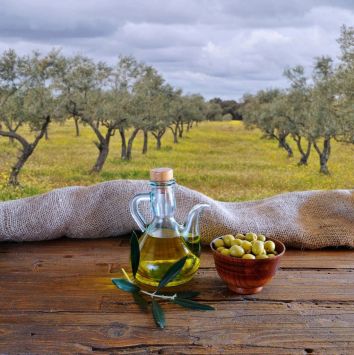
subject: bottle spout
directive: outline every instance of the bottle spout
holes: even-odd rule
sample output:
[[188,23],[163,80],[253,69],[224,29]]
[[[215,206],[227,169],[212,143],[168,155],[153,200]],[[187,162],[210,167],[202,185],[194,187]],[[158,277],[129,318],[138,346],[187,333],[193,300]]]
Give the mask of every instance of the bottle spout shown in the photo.
[[[206,208],[211,207],[207,204],[196,204],[190,211],[185,222],[181,227],[181,233],[188,245],[195,244],[195,247],[198,245],[199,255],[200,253],[200,242],[199,221],[200,213]],[[196,250],[193,252],[196,253]]]

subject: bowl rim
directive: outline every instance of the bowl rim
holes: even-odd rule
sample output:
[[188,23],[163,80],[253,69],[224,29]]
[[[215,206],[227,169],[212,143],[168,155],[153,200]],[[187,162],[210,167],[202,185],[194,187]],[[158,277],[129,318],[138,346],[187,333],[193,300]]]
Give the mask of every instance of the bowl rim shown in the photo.
[[244,259],[235,257],[228,255],[224,255],[218,252],[217,251],[213,246],[214,241],[223,237],[224,236],[218,236],[211,241],[209,245],[213,253],[213,255],[217,255],[226,258],[226,260],[231,260],[236,262],[240,262],[242,259],[242,262],[269,262],[269,261],[277,259],[283,256],[286,250],[284,243],[275,238],[271,237],[266,237],[267,241],[268,240],[274,241],[282,245],[283,249],[283,251],[272,258],[260,259]]

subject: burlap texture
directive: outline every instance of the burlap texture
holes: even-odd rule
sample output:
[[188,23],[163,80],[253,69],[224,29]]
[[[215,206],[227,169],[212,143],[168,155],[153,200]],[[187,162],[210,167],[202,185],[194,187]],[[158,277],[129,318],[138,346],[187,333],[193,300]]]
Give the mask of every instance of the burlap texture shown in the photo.
[[[181,223],[194,204],[207,203],[211,207],[204,211],[201,217],[201,235],[203,243],[208,243],[217,236],[229,233],[252,231],[274,237],[282,241],[288,246],[299,248],[314,249],[331,246],[347,246],[354,247],[354,190],[312,191],[287,193],[257,201],[234,203],[216,201],[200,193],[181,186],[176,186],[177,212],[176,219]],[[117,180],[86,187],[72,187],[57,189],[45,194],[23,199],[0,203],[0,241],[30,241],[54,239],[64,236],[72,238],[98,238],[128,234],[137,227],[129,212],[129,201],[137,193],[150,191],[148,181]],[[142,212],[149,216],[149,205],[142,205]]]

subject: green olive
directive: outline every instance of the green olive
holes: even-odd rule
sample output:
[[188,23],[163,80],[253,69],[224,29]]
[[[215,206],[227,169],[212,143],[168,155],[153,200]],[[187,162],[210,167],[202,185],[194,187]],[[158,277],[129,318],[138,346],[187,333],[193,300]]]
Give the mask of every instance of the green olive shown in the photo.
[[235,239],[236,238],[232,235],[226,235],[222,237],[225,245],[228,247],[232,246],[231,245],[231,241]]
[[273,258],[276,256],[274,254],[270,253],[271,254],[267,254],[268,258]]
[[237,245],[233,245],[230,249],[230,255],[233,256],[237,257],[241,257],[245,254],[244,250],[241,246]]
[[243,240],[245,239],[245,235],[244,235],[240,233],[238,233],[235,237],[235,238]]
[[218,251],[220,252],[224,249],[226,248],[222,246],[223,247],[218,247],[217,250]]
[[275,250],[275,243],[272,241],[269,240],[264,243],[264,247],[268,254],[269,253],[273,253]]
[[245,239],[250,242],[254,240],[257,240],[257,235],[255,233],[249,232],[248,234],[247,232]]
[[214,243],[215,248],[223,247],[224,245],[224,241],[220,238],[219,238],[215,240]]
[[266,237],[263,235],[261,234],[257,236],[257,239],[263,242],[267,241],[266,240]]
[[242,257],[242,259],[255,259],[255,256],[252,254],[244,254]]
[[244,249],[245,253],[250,252],[252,250],[252,246],[251,242],[247,241],[248,240],[243,240],[241,246]]
[[226,255],[230,255],[230,249],[223,248],[225,249],[221,250],[221,254]]
[[237,239],[231,241],[231,246],[236,245],[241,246],[242,244],[242,240],[237,238]]
[[252,252],[254,255],[258,255],[263,254],[264,250],[264,243],[261,241],[257,241],[259,240],[252,242]]
[[256,255],[256,259],[267,259],[268,257],[268,255],[264,254],[258,254],[260,255]]

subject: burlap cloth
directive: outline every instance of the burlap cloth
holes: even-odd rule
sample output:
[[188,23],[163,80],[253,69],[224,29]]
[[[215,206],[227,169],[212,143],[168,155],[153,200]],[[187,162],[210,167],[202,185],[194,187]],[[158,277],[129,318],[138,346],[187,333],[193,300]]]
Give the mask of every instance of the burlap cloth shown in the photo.
[[[347,246],[354,247],[354,190],[312,191],[287,193],[257,201],[233,203],[216,201],[200,193],[182,186],[176,186],[177,212],[176,219],[181,223],[193,205],[206,202],[211,207],[203,212],[200,222],[202,242],[207,243],[217,236],[230,233],[253,231],[275,237],[291,247],[313,249],[331,246]],[[148,192],[150,188],[147,181],[117,180],[86,187],[69,187],[55,190],[38,196],[0,203],[0,241],[30,241],[54,239],[64,236],[72,238],[98,238],[128,234],[137,227],[129,212],[129,201],[138,192]],[[149,205],[142,205],[142,212],[149,216]]]

